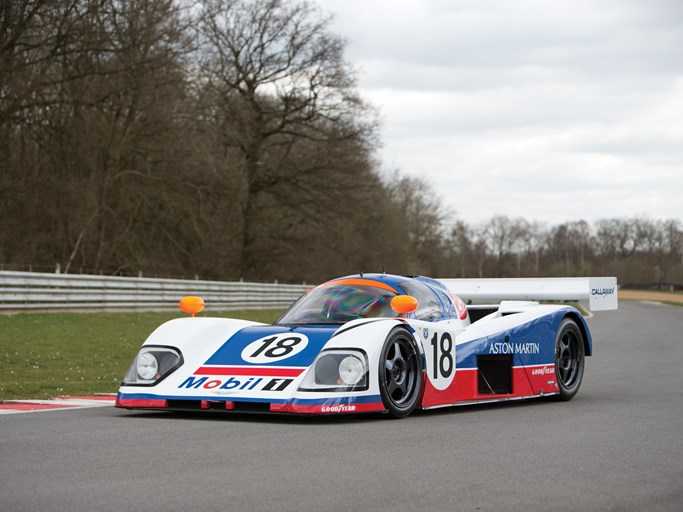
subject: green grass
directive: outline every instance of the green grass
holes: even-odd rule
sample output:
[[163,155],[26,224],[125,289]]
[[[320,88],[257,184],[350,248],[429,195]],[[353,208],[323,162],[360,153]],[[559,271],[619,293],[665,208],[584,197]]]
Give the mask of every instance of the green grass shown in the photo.
[[[183,315],[179,313],[47,313],[35,314],[0,315],[0,400],[38,398],[48,398],[59,395],[89,395],[95,393],[112,393],[117,391],[122,378],[138,349],[146,338],[157,326],[166,321]],[[225,313],[212,313],[205,315],[240,318],[269,323],[276,319],[281,311],[241,311]]]

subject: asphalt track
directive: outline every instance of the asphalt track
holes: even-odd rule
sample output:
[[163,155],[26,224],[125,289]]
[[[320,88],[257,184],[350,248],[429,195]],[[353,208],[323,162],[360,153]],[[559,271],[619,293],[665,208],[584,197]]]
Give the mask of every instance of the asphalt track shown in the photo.
[[595,356],[588,359],[583,385],[577,397],[568,403],[532,401],[421,412],[399,421],[376,416],[307,419],[266,416],[218,416],[128,412],[106,407],[6,415],[0,416],[0,511],[156,511],[195,510],[254,511],[454,510],[559,511],[683,511],[683,308],[623,301],[618,312],[600,313],[589,321],[594,337]]

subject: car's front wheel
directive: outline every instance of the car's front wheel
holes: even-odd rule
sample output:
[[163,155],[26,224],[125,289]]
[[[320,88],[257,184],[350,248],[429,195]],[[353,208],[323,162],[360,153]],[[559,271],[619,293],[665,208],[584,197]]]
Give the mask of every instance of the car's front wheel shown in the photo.
[[561,324],[557,336],[555,350],[555,368],[557,381],[559,389],[559,394],[555,397],[562,401],[567,401],[574,397],[580,387],[583,375],[585,354],[583,336],[581,331],[574,320],[567,318]]
[[381,396],[384,404],[390,414],[396,417],[403,417],[408,415],[417,407],[420,397],[422,382],[422,360],[414,339],[410,333],[402,328],[396,328],[390,333],[385,342],[382,349],[379,368],[379,384]]

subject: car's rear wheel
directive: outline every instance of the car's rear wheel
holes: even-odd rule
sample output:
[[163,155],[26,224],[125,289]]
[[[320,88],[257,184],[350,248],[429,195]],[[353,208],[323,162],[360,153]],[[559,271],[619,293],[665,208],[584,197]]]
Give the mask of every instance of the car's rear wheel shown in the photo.
[[559,392],[556,398],[563,401],[569,400],[575,396],[581,384],[584,370],[585,353],[583,336],[581,331],[574,320],[567,318],[562,322],[558,331],[555,348],[555,369]]
[[382,349],[379,368],[379,384],[381,396],[384,404],[390,414],[395,417],[404,417],[411,413],[418,405],[422,384],[422,360],[414,339],[411,334],[402,328],[396,328],[390,333],[385,342]]

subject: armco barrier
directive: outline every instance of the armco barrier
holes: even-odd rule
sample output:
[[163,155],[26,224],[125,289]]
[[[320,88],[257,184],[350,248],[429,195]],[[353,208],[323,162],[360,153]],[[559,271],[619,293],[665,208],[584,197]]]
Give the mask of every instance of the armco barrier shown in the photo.
[[177,308],[179,299],[187,295],[197,295],[204,298],[207,310],[262,309],[287,307],[311,286],[273,283],[238,282],[120,277],[4,271],[0,271],[0,311],[9,312],[44,310],[85,310],[94,311],[117,310],[165,310]]

